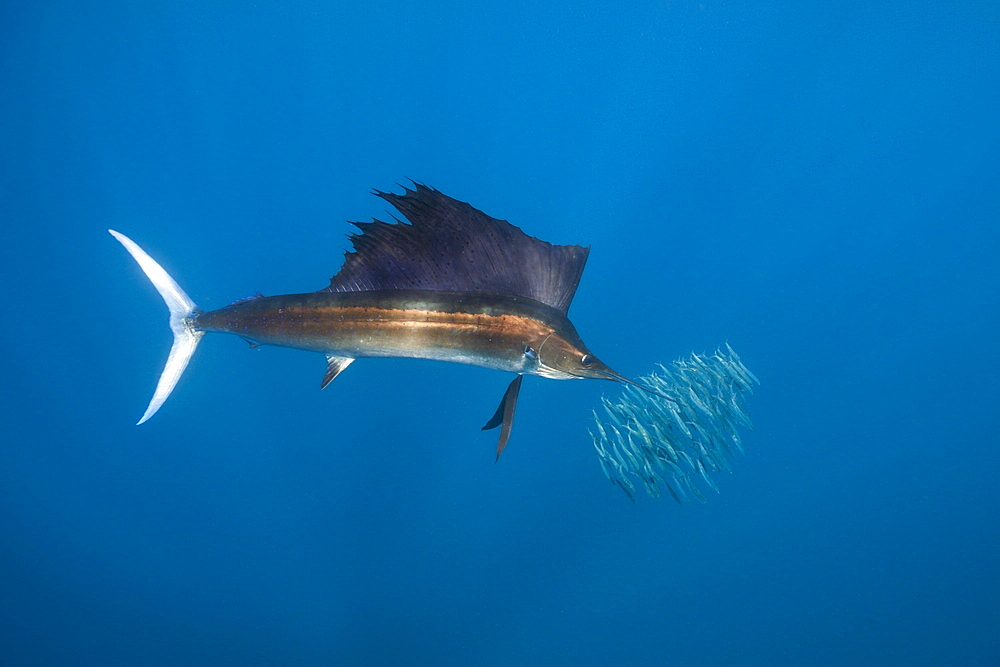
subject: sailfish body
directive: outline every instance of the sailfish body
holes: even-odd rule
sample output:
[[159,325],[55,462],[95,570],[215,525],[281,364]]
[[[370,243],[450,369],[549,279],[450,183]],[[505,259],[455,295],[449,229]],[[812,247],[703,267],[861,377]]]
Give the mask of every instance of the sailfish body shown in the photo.
[[164,270],[130,239],[109,229],[139,263],[167,303],[175,342],[154,395],[140,424],[156,413],[172,390],[205,332],[234,333],[256,345],[275,345],[323,353],[328,358],[323,388],[356,359],[366,357],[410,357],[462,363],[516,373],[487,428],[502,426],[497,452],[498,458],[509,437],[521,380],[525,373],[556,379],[595,378],[634,384],[605,365],[586,348],[567,316],[590,249],[574,245],[554,245],[527,235],[506,221],[499,220],[419,183],[402,194],[376,192],[408,221],[354,223],[361,231],[350,236],[354,246],[328,287],[313,293],[250,297],[214,311],[202,312]]
[[353,359],[365,357],[409,357],[463,363],[521,374],[545,374],[536,353],[552,335],[582,343],[566,317],[551,307],[524,298],[469,292],[452,292],[429,290],[374,290],[361,292],[335,293],[327,292],[260,297],[192,317],[190,325],[200,331],[237,334],[256,344],[281,346],[324,353],[335,359]]

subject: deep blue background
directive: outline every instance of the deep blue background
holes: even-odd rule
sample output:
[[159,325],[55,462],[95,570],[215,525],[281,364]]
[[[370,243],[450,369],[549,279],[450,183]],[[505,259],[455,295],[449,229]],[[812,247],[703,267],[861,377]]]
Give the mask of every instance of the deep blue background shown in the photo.
[[[491,9],[421,3],[47,3],[5,2],[0,12],[0,213],[4,313],[0,421],[0,653],[5,664],[932,664],[996,664],[1000,659],[1000,453],[998,447],[1000,281],[1000,7],[995,3],[720,3],[506,3]],[[585,429],[604,383],[526,380],[513,439],[499,464],[492,463],[495,432],[480,434],[509,378],[477,368],[404,360],[361,360],[321,394],[322,357],[210,335],[163,411],[137,428],[171,340],[161,299],[105,228],[121,229],[162,261],[200,306],[213,309],[259,290],[267,294],[318,290],[340,266],[350,220],[382,216],[386,206],[367,192],[417,178],[551,242],[592,244],[592,256],[570,315],[592,350],[627,375],[728,339],[763,383],[749,405],[756,422],[744,457],[705,506],[625,498],[603,477]]]

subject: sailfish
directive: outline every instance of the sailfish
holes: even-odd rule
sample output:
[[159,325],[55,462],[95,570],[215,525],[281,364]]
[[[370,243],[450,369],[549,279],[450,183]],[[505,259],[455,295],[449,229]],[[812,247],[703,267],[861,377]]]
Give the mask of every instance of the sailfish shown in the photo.
[[114,230],[108,230],[134,258],[162,296],[169,310],[173,344],[153,396],[139,424],[151,419],[172,392],[203,336],[211,332],[234,334],[254,345],[272,345],[323,353],[327,368],[320,384],[323,389],[358,358],[373,357],[419,358],[469,364],[516,374],[483,430],[501,427],[496,450],[497,460],[509,440],[519,393],[524,374],[554,379],[607,379],[659,393],[612,370],[588,349],[567,315],[585,267],[590,247],[552,244],[529,235],[507,221],[497,219],[425,185],[415,183],[401,194],[373,190],[406,220],[358,222],[342,266],[326,287],[314,292],[245,298],[217,310],[201,311],[168,273],[130,238]]

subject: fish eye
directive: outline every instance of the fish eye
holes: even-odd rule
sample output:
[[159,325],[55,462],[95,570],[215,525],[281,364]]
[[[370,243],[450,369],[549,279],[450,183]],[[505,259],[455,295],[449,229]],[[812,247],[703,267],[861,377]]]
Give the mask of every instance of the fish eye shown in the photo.
[[584,354],[579,362],[584,366],[589,366],[593,363],[594,359],[593,355],[589,354]]
[[537,352],[530,345],[525,345],[523,352],[524,356],[530,359],[537,359]]

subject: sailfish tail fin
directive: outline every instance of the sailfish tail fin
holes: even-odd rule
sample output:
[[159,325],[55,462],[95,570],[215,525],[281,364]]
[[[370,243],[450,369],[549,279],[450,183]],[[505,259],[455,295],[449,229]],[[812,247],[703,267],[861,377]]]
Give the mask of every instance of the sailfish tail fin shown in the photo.
[[193,329],[189,322],[189,318],[198,311],[194,303],[166,271],[141,248],[127,236],[113,230],[108,230],[125,248],[136,261],[161,295],[170,311],[169,325],[175,337],[164,369],[160,377],[153,396],[144,414],[137,424],[142,424],[155,414],[171,393],[189,362],[204,332]]

